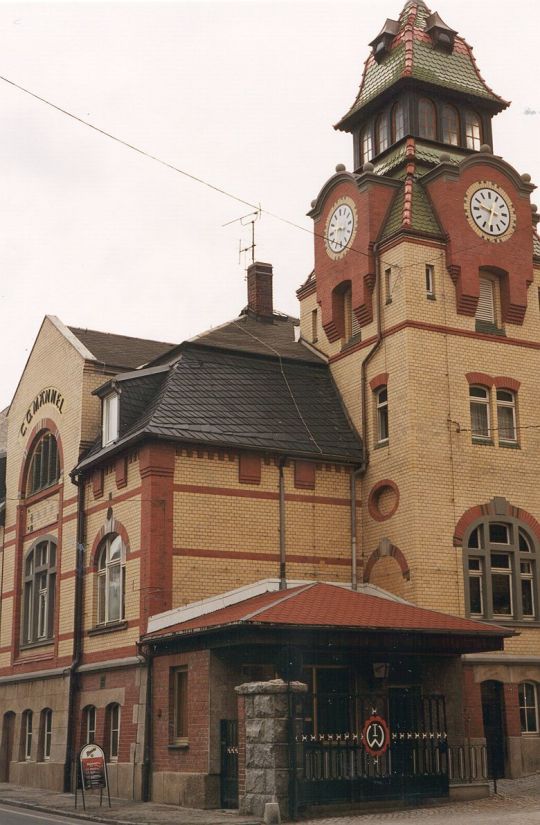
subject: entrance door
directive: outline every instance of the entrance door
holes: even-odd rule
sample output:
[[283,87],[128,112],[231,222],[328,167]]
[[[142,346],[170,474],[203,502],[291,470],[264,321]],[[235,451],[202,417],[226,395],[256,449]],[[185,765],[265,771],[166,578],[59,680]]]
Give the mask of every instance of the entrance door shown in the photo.
[[15,716],[15,712],[6,712],[3,717],[2,734],[0,748],[0,782],[9,782],[10,766],[12,759],[13,744],[14,738]]
[[504,723],[504,708],[503,687],[502,683],[494,680],[490,680],[481,683],[481,690],[483,721],[486,740],[488,764],[488,774],[490,778],[502,778],[505,774],[505,746]]

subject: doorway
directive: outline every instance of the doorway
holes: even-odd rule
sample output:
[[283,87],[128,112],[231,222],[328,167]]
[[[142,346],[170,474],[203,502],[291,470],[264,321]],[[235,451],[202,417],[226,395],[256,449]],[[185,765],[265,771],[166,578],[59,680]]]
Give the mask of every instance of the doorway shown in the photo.
[[481,683],[481,693],[484,730],[486,741],[488,768],[488,776],[494,779],[503,778],[505,774],[505,740],[503,684],[495,680],[490,680]]
[[10,782],[10,765],[12,760],[15,723],[15,713],[10,711],[5,713],[3,717],[2,732],[0,747],[0,782]]

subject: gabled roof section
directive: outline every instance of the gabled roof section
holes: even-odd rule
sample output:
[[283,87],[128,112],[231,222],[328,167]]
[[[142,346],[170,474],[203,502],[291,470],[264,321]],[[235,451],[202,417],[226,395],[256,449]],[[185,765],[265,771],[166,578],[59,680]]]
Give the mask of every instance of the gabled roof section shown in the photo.
[[348,419],[328,367],[318,359],[313,362],[225,350],[188,342],[182,346],[175,362],[155,386],[144,401],[140,388],[145,372],[141,371],[139,377],[123,382],[120,407],[127,405],[138,414],[127,429],[121,429],[119,441],[104,448],[97,446],[79,465],[79,470],[141,438],[154,438],[216,448],[235,448],[278,453],[313,459],[360,463],[363,455],[360,441]]
[[497,112],[509,105],[487,85],[480,73],[470,47],[462,37],[455,36],[453,48],[450,52],[436,47],[427,30],[431,12],[421,0],[408,0],[400,14],[398,31],[382,59],[377,60],[372,52],[366,61],[358,94],[351,108],[337,124],[335,128],[349,132],[360,112],[378,96],[399,82],[407,78],[458,92],[489,102]]
[[168,640],[172,637],[205,632],[211,629],[225,628],[238,625],[312,629],[317,628],[373,632],[384,631],[445,635],[453,634],[462,636],[492,638],[497,641],[506,636],[513,635],[513,631],[493,625],[418,607],[410,603],[399,602],[325,583],[313,582],[277,592],[268,592],[205,614],[196,616],[183,622],[160,629],[143,637],[149,641]]
[[175,346],[174,344],[127,336],[74,327],[67,328],[92,356],[95,360],[113,368],[124,369],[133,369],[142,366],[168,352]]

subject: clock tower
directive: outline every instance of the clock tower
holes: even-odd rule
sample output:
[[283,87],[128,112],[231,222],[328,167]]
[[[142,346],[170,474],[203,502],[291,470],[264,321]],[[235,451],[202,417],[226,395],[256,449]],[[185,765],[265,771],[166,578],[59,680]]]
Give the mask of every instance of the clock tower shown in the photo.
[[[358,471],[361,503],[357,519],[358,579],[380,586],[420,605],[506,625],[518,632],[491,661],[469,656],[464,663],[464,708],[493,705],[495,695],[507,738],[504,771],[510,776],[540,765],[539,681],[540,677],[540,498],[535,470],[540,449],[540,389],[536,379],[540,366],[540,242],[536,233],[537,212],[529,197],[534,189],[530,177],[493,152],[492,118],[509,105],[485,83],[466,40],[421,0],[408,0],[397,19],[388,19],[370,45],[356,100],[335,127],[353,135],[353,170],[340,165],[322,187],[309,212],[314,222],[314,271],[299,290],[302,338],[326,356],[351,418],[363,438],[368,462]],[[526,711],[533,699],[536,703],[536,740]],[[470,738],[491,735],[477,717]]]

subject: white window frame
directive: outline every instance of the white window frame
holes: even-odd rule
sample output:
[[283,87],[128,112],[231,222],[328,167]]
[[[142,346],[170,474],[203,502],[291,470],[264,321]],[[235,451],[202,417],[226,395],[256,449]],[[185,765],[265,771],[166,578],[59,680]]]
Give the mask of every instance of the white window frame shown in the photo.
[[[377,388],[375,392],[376,404],[377,441],[378,444],[386,444],[389,440],[389,423],[388,400],[388,388],[386,384]],[[381,400],[383,393],[385,397]],[[384,435],[384,431],[387,433]]]
[[28,709],[24,711],[22,723],[23,731],[23,761],[30,761],[32,757],[33,722],[33,711]]
[[95,743],[96,729],[96,706],[90,705],[85,708],[85,720],[86,740],[85,744],[91,744]]
[[44,716],[43,721],[43,759],[46,761],[50,760],[52,747],[52,723],[53,713],[52,709],[48,708],[43,711]]
[[106,446],[117,440],[119,435],[119,396],[118,392],[113,392],[102,398],[102,446]]
[[[517,443],[516,399],[516,393],[508,389],[500,388],[496,390],[497,423],[498,431],[498,439],[499,443]],[[511,410],[512,416],[512,435],[502,437],[501,434],[505,428],[501,427],[501,421],[500,410]],[[501,397],[502,393],[511,396],[510,400]]]
[[57,546],[55,542],[49,539],[40,539],[30,550],[27,554],[24,561],[23,598],[23,611],[21,633],[21,645],[27,645],[46,642],[52,639],[54,635],[54,622],[56,583],[56,562]]
[[[491,430],[490,390],[482,385],[471,385],[469,388],[469,400],[471,423],[471,428],[472,438],[476,440],[490,441],[492,437]],[[486,413],[486,430],[482,432],[474,429],[473,406],[485,409]]]
[[429,298],[435,298],[434,275],[434,266],[431,264],[425,264],[425,282],[426,296]]
[[[518,688],[520,715],[521,733],[527,735],[540,733],[538,706],[538,687],[534,682],[526,681],[519,684]],[[532,709],[534,710],[535,724],[534,729],[529,728],[527,711]],[[533,701],[531,704],[526,694],[526,687],[532,688],[532,697]]]
[[[97,585],[97,625],[103,625],[120,622],[124,619],[125,608],[124,604],[125,592],[125,548],[121,537],[117,534],[111,533],[105,537],[98,552],[96,577]],[[112,614],[111,597],[113,589],[118,585],[119,591],[118,596],[119,610],[117,616]]]

